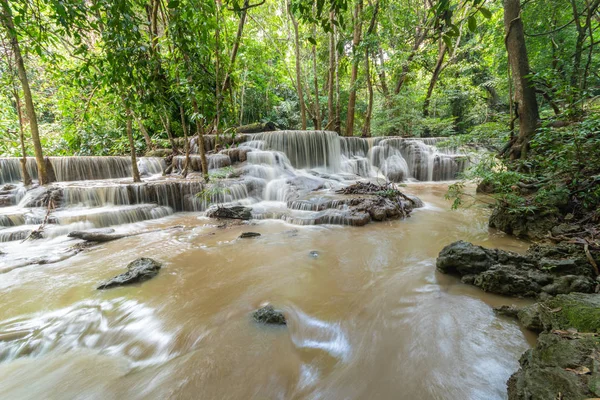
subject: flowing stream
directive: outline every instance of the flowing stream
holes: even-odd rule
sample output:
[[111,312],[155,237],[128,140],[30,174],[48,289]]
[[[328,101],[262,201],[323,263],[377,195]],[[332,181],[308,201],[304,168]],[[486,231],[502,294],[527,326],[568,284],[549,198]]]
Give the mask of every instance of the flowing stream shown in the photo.
[[[240,167],[245,173],[227,184],[229,191],[217,200],[250,205],[257,220],[222,228],[219,221],[207,219],[202,211],[215,200],[195,198],[198,182],[148,176],[144,184],[133,185],[117,179],[56,183],[62,205],[54,212],[53,233],[37,241],[3,240],[0,250],[0,322],[0,399],[506,399],[506,380],[518,367],[518,358],[535,340],[512,320],[496,316],[490,307],[515,301],[488,294],[435,271],[435,257],[444,246],[460,238],[490,247],[524,251],[527,245],[487,228],[488,209],[475,207],[452,212],[444,196],[448,183],[416,181],[434,179],[445,159],[456,161],[453,154],[442,155],[424,140],[407,148],[421,148],[418,162],[396,145],[381,141],[339,140],[332,150],[322,144],[333,137],[316,134],[301,143],[284,143],[281,136],[251,137],[241,146],[250,149]],[[314,225],[316,210],[309,206],[332,196],[333,190],[363,178],[376,179],[386,172],[380,163],[403,166],[404,192],[417,196],[426,204],[407,219],[374,223],[361,227],[326,224]],[[71,230],[111,226],[122,233],[176,226],[183,228],[162,230],[103,244],[56,263],[19,266],[20,260],[58,258],[77,241],[65,236]],[[142,284],[101,291],[95,289],[99,283],[123,271],[127,263],[139,257],[150,257],[164,263],[158,277]],[[45,209],[35,206],[36,190],[20,193],[19,204],[0,209],[5,221],[0,233],[39,223]],[[288,321],[286,328],[256,325],[249,313],[267,302],[284,311]],[[240,234],[249,230],[263,235],[254,239],[237,239]]]

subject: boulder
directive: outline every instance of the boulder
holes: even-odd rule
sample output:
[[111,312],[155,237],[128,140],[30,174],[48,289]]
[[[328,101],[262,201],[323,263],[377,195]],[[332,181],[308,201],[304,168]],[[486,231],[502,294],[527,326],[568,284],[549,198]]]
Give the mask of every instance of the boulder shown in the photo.
[[268,305],[253,312],[252,315],[253,318],[256,322],[264,324],[281,325],[286,325],[286,320],[284,315],[281,311],[277,310],[276,311],[272,305]]
[[575,400],[596,398],[600,396],[600,338],[592,336],[581,336],[569,338],[564,338],[559,335],[550,333],[545,333],[539,336],[536,347],[525,352],[520,360],[520,369],[508,380],[508,400],[550,400],[554,399]]
[[464,283],[475,285],[488,292],[511,296],[526,297],[535,297],[541,295],[555,295],[575,292],[592,293],[597,288],[593,268],[587,260],[581,248],[566,245],[560,246],[547,246],[533,245],[524,256],[513,252],[496,249],[487,249],[461,240],[445,247],[440,253],[437,260],[437,269],[442,273],[459,275]]
[[525,307],[519,311],[518,316],[520,322],[529,329],[540,332],[543,331],[575,329],[582,332],[600,332],[600,295],[596,294],[574,293],[566,295],[560,295],[532,305]]
[[547,213],[537,213],[533,214],[529,213],[520,214],[512,212],[506,208],[500,207],[495,207],[489,220],[489,226],[517,237],[534,240],[538,240],[542,239],[549,234],[551,230],[556,224],[558,217],[556,213],[549,212]]
[[250,220],[252,217],[252,212],[251,208],[246,207],[242,206],[217,206],[211,208],[206,212],[206,216],[210,218],[215,218],[219,219],[223,218],[227,219],[231,219]]
[[519,321],[528,328],[541,333],[535,347],[524,353],[520,360],[520,368],[508,381],[508,400],[583,399],[596,398],[600,396],[600,295],[594,294],[573,293],[566,295],[560,295],[521,309],[518,313]]
[[118,286],[121,286],[144,282],[156,276],[161,268],[161,264],[153,259],[147,258],[140,258],[133,261],[127,265],[127,271],[112,278],[97,287],[98,290],[106,289]]

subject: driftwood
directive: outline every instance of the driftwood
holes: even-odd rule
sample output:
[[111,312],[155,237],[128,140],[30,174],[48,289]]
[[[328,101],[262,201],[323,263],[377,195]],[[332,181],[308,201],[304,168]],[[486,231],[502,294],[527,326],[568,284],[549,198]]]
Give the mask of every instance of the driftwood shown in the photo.
[[137,232],[126,234],[115,234],[113,229],[93,231],[74,231],[69,233],[68,237],[72,238],[81,239],[87,242],[93,242],[102,243],[116,240],[128,237],[136,236],[144,234],[173,229],[184,227],[182,225],[175,226],[163,229],[157,229],[146,231]]

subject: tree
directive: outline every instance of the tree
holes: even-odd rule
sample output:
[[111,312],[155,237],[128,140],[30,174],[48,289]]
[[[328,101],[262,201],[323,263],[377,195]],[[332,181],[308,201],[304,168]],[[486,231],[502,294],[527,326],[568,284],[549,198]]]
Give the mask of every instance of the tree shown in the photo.
[[529,78],[531,73],[525,41],[521,11],[520,0],[504,0],[504,10],[505,40],[514,89],[514,102],[519,120],[519,135],[511,142],[510,159],[522,158],[526,157],[530,140],[538,127],[539,119],[539,113],[535,90]]
[[353,136],[355,114],[356,94],[357,89],[356,86],[358,74],[359,58],[359,47],[361,39],[362,23],[362,0],[356,0],[353,17],[353,24],[352,61],[352,69],[350,82],[349,97],[347,111],[346,129],[345,136]]
[[32,138],[38,171],[38,179],[41,185],[50,183],[41,143],[37,117],[28,78],[27,73],[23,59],[19,42],[13,19],[13,14],[8,0],[0,0],[0,5],[2,8],[0,16],[4,28],[9,39],[14,57],[18,75],[22,87],[25,103],[26,114],[28,119]]

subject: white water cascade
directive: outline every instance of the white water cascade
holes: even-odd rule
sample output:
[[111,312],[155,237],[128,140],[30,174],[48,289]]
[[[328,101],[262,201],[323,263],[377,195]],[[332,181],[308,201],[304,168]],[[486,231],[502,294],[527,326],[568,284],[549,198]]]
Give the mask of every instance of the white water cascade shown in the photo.
[[[204,141],[209,170],[225,169],[226,180],[220,175],[209,185],[203,184],[199,173],[201,166],[199,154],[191,154],[189,167],[191,173],[186,180],[177,175],[161,176],[166,166],[163,159],[154,157],[138,158],[138,167],[144,179],[143,183],[131,183],[131,161],[129,157],[48,157],[48,161],[57,182],[43,187],[24,188],[21,183],[21,166],[18,158],[0,158],[0,219],[0,242],[22,240],[45,219],[49,198],[54,206],[43,234],[48,238],[64,235],[74,229],[104,228],[164,217],[177,212],[201,212],[216,204],[238,204],[252,207],[254,219],[277,218],[296,224],[353,224],[334,191],[361,179],[376,180],[380,183],[412,181],[439,181],[455,179],[468,165],[468,157],[459,149],[443,149],[436,146],[444,139],[382,138],[339,137],[335,132],[313,131],[279,131],[244,135],[220,144],[230,146],[215,152],[216,138],[208,134]],[[173,163],[176,172],[184,168],[185,156],[174,156]],[[37,176],[35,159],[29,158],[26,166],[33,178]]]

